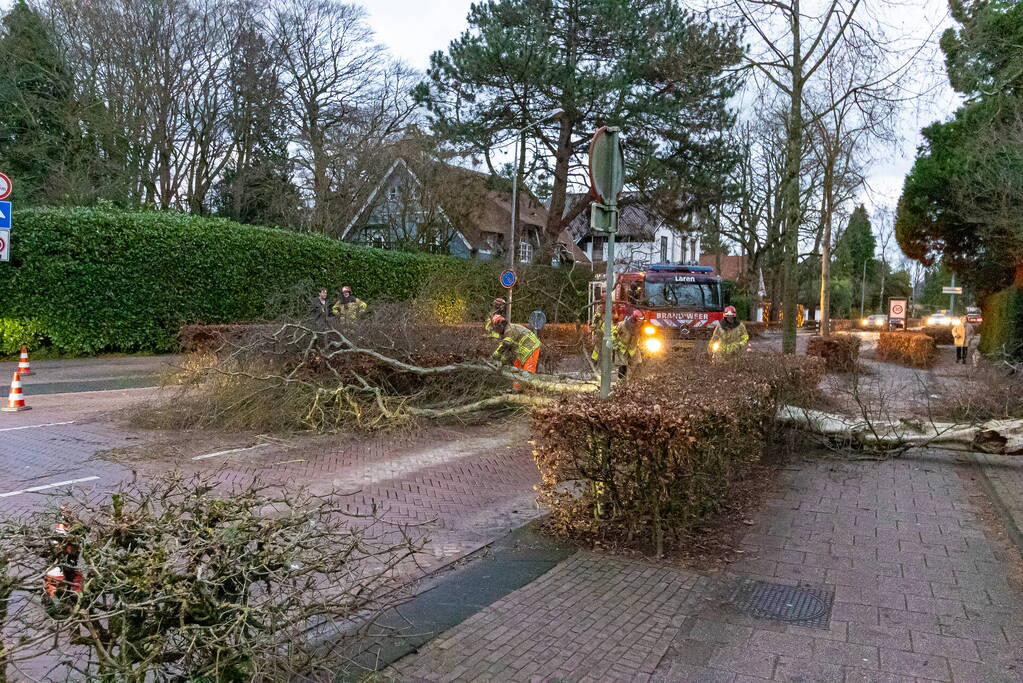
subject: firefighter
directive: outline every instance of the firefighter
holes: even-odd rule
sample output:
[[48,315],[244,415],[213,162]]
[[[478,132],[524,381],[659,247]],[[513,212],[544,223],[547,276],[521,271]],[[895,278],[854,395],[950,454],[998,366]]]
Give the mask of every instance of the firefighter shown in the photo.
[[505,363],[509,357],[514,358],[513,367],[532,373],[536,373],[539,357],[541,342],[536,334],[524,326],[517,324],[509,324],[502,315],[494,315],[491,319],[491,328],[501,335],[501,341],[491,357]]
[[712,358],[723,358],[744,350],[748,350],[749,335],[743,323],[737,319],[737,310],[732,306],[725,307],[723,320],[713,331],[708,347]]
[[628,316],[613,327],[612,334],[612,345],[614,353],[614,361],[617,367],[617,372],[619,379],[624,379],[630,370],[636,366],[641,359],[639,344],[640,340],[640,326],[643,320],[634,314]]
[[488,336],[499,341],[501,338],[501,334],[494,330],[492,321],[495,316],[503,316],[507,303],[504,298],[498,297],[493,300],[490,312],[488,314],[484,325],[484,329]]
[[353,322],[364,314],[367,308],[367,304],[353,295],[351,287],[346,285],[342,289],[342,296],[334,305],[332,309],[332,313],[344,322]]

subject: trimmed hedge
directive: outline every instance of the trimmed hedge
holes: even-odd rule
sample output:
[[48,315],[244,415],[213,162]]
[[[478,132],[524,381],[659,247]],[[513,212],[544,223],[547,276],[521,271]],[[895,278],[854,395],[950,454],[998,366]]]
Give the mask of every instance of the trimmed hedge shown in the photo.
[[994,357],[1007,357],[1014,360],[1023,360],[1023,286],[1013,285],[989,297],[984,301],[981,331],[980,350],[986,355]]
[[937,345],[954,345],[954,338],[952,334],[952,325],[934,325],[923,327],[923,333],[934,338]]
[[822,358],[828,372],[850,372],[854,370],[858,359],[861,340],[857,336],[842,334],[838,334],[826,338],[819,336],[813,336],[808,340],[806,355]]
[[548,528],[555,534],[595,541],[636,544],[659,553],[682,542],[684,535],[726,506],[732,486],[761,456],[779,404],[815,392],[824,372],[820,360],[776,354],[748,353],[722,363],[692,363],[683,359],[669,360],[654,373],[617,385],[607,401],[589,395],[568,397],[533,410],[534,456],[540,472],[539,501],[552,509]]
[[[287,314],[304,314],[308,300],[320,286],[327,286],[333,298],[343,284],[352,285],[357,296],[368,301],[400,301],[418,297],[435,306],[438,318],[482,319],[493,297],[503,292],[496,281],[504,263],[358,247],[323,236],[241,224],[179,213],[72,207],[19,210],[16,215],[11,263],[0,268],[0,286],[5,296],[0,321],[0,353],[29,340],[35,346],[44,340],[64,353],[93,353],[103,351],[169,350],[175,347],[178,330],[185,324],[227,324],[267,320]],[[574,320],[585,304],[587,271],[572,272],[533,266],[524,270],[515,293],[516,312],[524,317],[535,307],[544,310],[552,322]]]
[[876,354],[879,359],[918,368],[928,368],[933,367],[939,357],[934,337],[918,332],[897,331],[899,332],[881,332]]

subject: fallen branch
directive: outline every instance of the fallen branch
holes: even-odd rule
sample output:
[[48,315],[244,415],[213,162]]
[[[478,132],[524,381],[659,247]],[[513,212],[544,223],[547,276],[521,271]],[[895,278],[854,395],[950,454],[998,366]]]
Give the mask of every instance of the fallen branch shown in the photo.
[[777,419],[781,422],[798,426],[823,436],[840,439],[887,450],[900,450],[919,447],[939,447],[953,450],[1003,455],[1023,455],[1023,419],[992,420],[979,425],[965,425],[953,423],[924,422],[905,419],[876,421],[784,405],[779,411]]

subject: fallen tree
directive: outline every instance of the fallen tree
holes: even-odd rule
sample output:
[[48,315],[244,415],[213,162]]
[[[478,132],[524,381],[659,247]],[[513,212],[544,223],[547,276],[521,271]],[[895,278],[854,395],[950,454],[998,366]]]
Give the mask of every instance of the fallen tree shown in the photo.
[[800,427],[813,433],[841,443],[853,443],[864,447],[887,451],[902,451],[919,447],[938,447],[950,450],[1005,455],[1023,455],[1023,419],[1006,419],[992,420],[976,425],[916,420],[907,418],[867,419],[783,405],[776,416],[780,422]]

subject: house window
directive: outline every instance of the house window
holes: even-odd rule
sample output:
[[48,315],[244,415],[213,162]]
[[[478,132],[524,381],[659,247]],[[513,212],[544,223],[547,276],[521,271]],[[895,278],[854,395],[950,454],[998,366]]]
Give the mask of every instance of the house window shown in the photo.
[[698,262],[697,251],[697,243],[698,243],[697,239],[692,239],[690,245],[691,249],[690,256],[690,260],[693,264]]
[[661,236],[660,241],[660,263],[666,263],[669,261],[668,252],[668,236]]
[[519,246],[519,262],[526,263],[531,263],[533,256],[533,245],[527,241],[520,241]]

